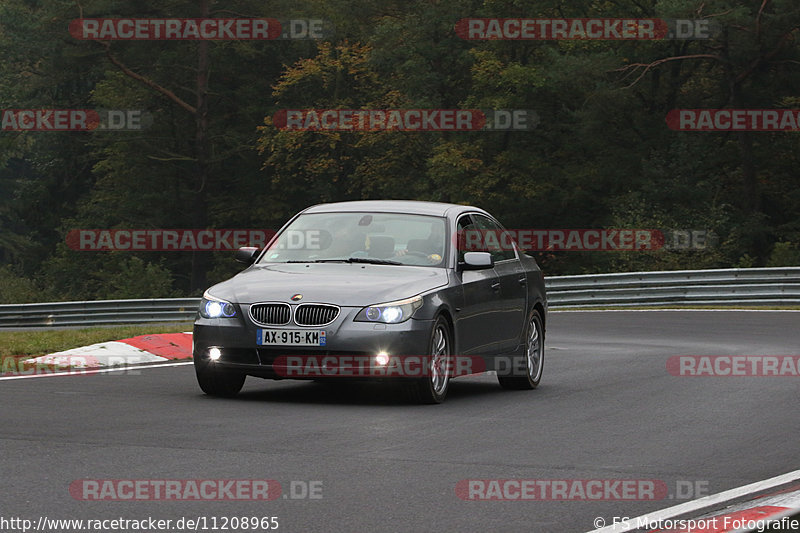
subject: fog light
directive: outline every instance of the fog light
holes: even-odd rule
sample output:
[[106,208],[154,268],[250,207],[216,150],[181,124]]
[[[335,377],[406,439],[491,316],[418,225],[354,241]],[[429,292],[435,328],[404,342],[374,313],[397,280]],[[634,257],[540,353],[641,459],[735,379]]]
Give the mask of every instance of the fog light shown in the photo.
[[388,364],[389,360],[389,356],[385,352],[381,352],[377,354],[375,358],[375,362],[380,366],[384,366]]
[[211,347],[213,348],[209,348],[208,353],[210,360],[214,361],[218,360],[221,356],[221,351],[220,349],[216,347]]

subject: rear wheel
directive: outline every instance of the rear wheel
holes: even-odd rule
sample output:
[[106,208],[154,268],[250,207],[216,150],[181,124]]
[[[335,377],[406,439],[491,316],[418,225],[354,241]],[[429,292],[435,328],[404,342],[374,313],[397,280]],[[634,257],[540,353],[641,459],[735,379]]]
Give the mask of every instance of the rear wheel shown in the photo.
[[246,374],[215,367],[213,363],[195,361],[195,365],[196,375],[198,383],[203,392],[210,396],[223,397],[233,397],[237,395],[242,388],[246,378]]
[[452,341],[449,326],[446,320],[440,316],[434,323],[429,344],[429,356],[425,373],[425,377],[415,379],[408,385],[409,398],[418,403],[429,404],[437,404],[443,402],[446,396],[451,376]]
[[527,324],[525,334],[526,343],[524,357],[524,369],[518,369],[516,364],[512,364],[511,375],[498,375],[498,381],[503,388],[520,390],[533,389],[539,385],[542,376],[544,360],[544,332],[541,317],[538,310],[534,310]]

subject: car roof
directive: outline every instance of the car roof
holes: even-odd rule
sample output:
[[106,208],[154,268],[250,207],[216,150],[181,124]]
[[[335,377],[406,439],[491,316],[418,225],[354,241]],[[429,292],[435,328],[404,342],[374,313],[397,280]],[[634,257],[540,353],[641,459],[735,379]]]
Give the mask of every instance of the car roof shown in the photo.
[[364,201],[354,201],[320,204],[309,207],[303,213],[359,212],[364,211],[401,213],[440,216],[454,216],[462,212],[476,212],[485,213],[484,210],[472,206],[447,203],[404,200],[366,200]]

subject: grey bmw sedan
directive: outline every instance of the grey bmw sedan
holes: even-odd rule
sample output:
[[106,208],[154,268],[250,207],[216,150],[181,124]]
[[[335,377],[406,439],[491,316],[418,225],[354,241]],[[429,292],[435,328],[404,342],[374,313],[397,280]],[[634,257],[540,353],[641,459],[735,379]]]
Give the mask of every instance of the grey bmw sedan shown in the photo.
[[496,219],[480,208],[451,204],[413,201],[356,201],[316,205],[296,214],[263,249],[240,248],[236,259],[249,265],[243,272],[206,290],[194,325],[193,356],[198,383],[205,394],[232,397],[240,391],[247,376],[275,379],[370,379],[401,384],[415,402],[440,403],[445,399],[451,378],[494,370],[502,387],[516,389],[534,389],[542,378],[547,305],[543,275],[534,258],[524,254]]

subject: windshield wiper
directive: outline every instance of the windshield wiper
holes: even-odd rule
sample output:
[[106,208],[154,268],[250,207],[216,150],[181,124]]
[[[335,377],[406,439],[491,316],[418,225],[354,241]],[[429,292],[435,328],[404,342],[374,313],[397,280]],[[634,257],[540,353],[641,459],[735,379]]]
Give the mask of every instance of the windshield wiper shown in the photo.
[[352,263],[364,263],[368,264],[389,265],[401,265],[404,264],[396,261],[382,259],[361,257],[351,257],[344,261]]
[[347,259],[317,259],[315,260],[292,260],[284,261],[281,263],[292,264],[316,263],[335,262],[348,262]]
[[283,262],[285,263],[323,263],[334,262],[357,263],[389,265],[401,265],[404,264],[396,261],[382,259],[361,257],[350,257],[348,258],[316,259],[312,260],[291,260]]

